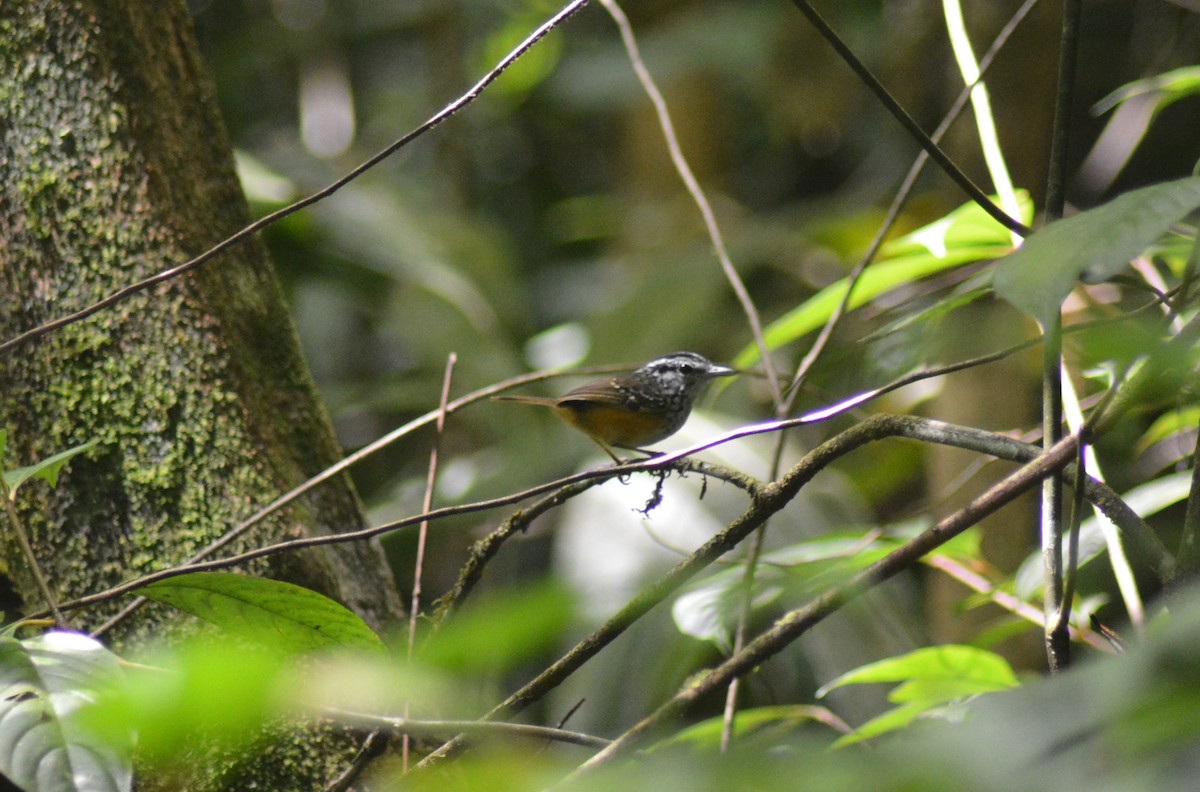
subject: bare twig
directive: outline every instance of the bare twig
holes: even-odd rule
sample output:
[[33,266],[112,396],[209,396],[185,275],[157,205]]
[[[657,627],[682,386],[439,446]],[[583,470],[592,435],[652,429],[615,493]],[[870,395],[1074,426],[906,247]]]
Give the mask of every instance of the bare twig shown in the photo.
[[505,56],[483,77],[463,94],[411,131],[395,141],[340,178],[323,188],[246,226],[189,261],[163,271],[123,288],[103,299],[68,315],[31,329],[0,343],[0,354],[36,338],[86,318],[131,296],[158,284],[178,277],[202,265],[266,227],[300,210],[327,198],[405,146],[442,123],[474,100],[511,65],[539,40],[586,4],[588,0],[571,0]]
[[938,147],[862,62],[812,6],[807,0],[792,0],[793,4],[801,11],[838,54],[916,141],[927,151],[932,158],[971,199],[1006,228],[1025,237],[1032,231],[1018,220],[1009,216],[992,202],[988,196]]
[[68,621],[59,607],[38,561],[8,487],[0,476],[0,497],[4,500],[7,515],[21,551],[25,558],[35,583],[56,623],[60,627],[65,628],[69,626]]
[[590,735],[558,728],[496,721],[411,719],[406,717],[390,717],[331,708],[324,711],[332,718],[339,722],[375,729],[383,729],[400,734],[444,735],[465,734],[476,735],[495,734],[503,736],[517,736],[541,740],[547,740],[593,748],[604,748],[611,741]]
[[[455,353],[451,352],[447,358],[440,397],[435,437],[431,447],[425,491],[422,504],[422,511],[427,513],[431,510],[436,481],[440,443],[443,434],[448,400],[453,370],[457,360]],[[407,641],[407,658],[411,663],[415,649],[417,625],[420,611],[420,599],[424,559],[429,523],[426,519],[419,524],[417,545],[414,563],[414,574],[410,608]],[[405,733],[402,738],[402,772],[407,772],[408,768],[410,745],[409,735]],[[409,703],[405,701],[403,717],[407,719],[409,715]]]
[[[1054,123],[1052,130],[1046,204],[1046,216],[1051,220],[1062,217],[1065,202],[1065,185],[1070,126],[1070,113],[1073,101],[1081,8],[1081,0],[1065,0],[1063,7],[1062,34]],[[1064,668],[1069,664],[1069,642],[1064,640],[1062,631],[1056,629],[1062,604],[1062,517],[1063,483],[1061,476],[1051,476],[1042,483],[1041,529],[1044,572],[1044,602],[1047,662],[1052,673]],[[1049,448],[1062,434],[1062,348],[1061,315],[1050,319],[1043,329],[1043,446]]]
[[693,173],[680,146],[665,100],[642,58],[629,20],[615,0],[599,0],[618,28],[631,65],[636,76],[654,107],[672,163],[700,212],[720,265],[743,310],[761,358],[772,396],[777,402],[781,397],[780,381],[763,334],[761,319],[750,295],[730,258],[712,208],[702,188]]

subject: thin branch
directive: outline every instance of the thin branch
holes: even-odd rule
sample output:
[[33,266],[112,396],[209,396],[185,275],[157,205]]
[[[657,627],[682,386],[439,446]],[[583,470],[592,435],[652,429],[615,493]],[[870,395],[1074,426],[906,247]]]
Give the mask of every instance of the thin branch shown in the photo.
[[324,787],[323,792],[347,792],[352,789],[353,784],[371,762],[385,750],[387,745],[386,735],[381,730],[376,730],[368,734],[354,759],[349,764],[346,769]]
[[25,558],[36,586],[43,598],[58,627],[65,628],[69,627],[69,622],[58,605],[51,589],[38,561],[8,487],[0,476],[0,496],[4,501],[8,517],[22,554]]
[[604,481],[595,479],[565,485],[527,507],[511,514],[500,526],[472,545],[466,562],[461,569],[456,584],[433,605],[433,622],[438,625],[454,611],[469,594],[482,576],[485,566],[497,554],[504,543],[512,536],[519,532],[524,532],[532,521],[542,514],[565,503],[570,499]]
[[[425,490],[422,503],[422,512],[431,511],[437,474],[439,451],[444,430],[446,411],[453,371],[458,356],[452,351],[447,358],[439,403],[435,437],[431,446]],[[412,662],[416,641],[417,623],[419,619],[424,559],[429,526],[429,521],[423,521],[419,524],[417,546],[415,556],[406,650],[408,662]],[[409,735],[405,733],[402,739],[401,753],[402,757],[402,772],[408,772],[410,745]],[[404,719],[409,717],[409,702],[404,703]]]
[[633,70],[655,110],[672,163],[700,212],[720,265],[744,312],[760,355],[773,398],[777,403],[781,396],[781,386],[763,332],[761,319],[750,295],[730,258],[712,208],[703,190],[691,169],[682,150],[664,98],[642,58],[629,20],[615,0],[599,0],[616,24]]
[[[1054,119],[1050,151],[1050,164],[1047,183],[1046,214],[1049,220],[1061,218],[1065,204],[1065,184],[1070,131],[1070,116],[1073,103],[1081,10],[1081,0],[1065,0],[1063,6],[1062,32]],[[1066,667],[1069,662],[1069,644],[1055,627],[1059,620],[1063,592],[1062,563],[1062,517],[1063,483],[1061,476],[1051,476],[1042,483],[1041,539],[1044,570],[1044,602],[1047,662],[1052,673]],[[1042,391],[1043,417],[1043,444],[1047,449],[1059,439],[1062,429],[1062,350],[1061,315],[1052,318],[1044,328]]]
[[802,12],[839,55],[906,130],[929,154],[932,158],[971,199],[1007,229],[1026,237],[1032,230],[1016,219],[1011,217],[993,203],[990,199],[930,138],[836,33],[807,0],[792,0],[793,4]]
[[[1063,481],[1061,476],[1051,475],[1042,481],[1041,496],[1040,534],[1043,569],[1043,602],[1046,656],[1049,669],[1054,673],[1065,668],[1069,662],[1069,643],[1063,640],[1062,632],[1055,629],[1061,611],[1063,594],[1062,523]],[[1042,378],[1042,445],[1047,450],[1054,446],[1062,436],[1062,345],[1061,314],[1050,319],[1043,332]]]
[[735,677],[749,672],[785,648],[815,625],[863,592],[889,579],[944,543],[1038,484],[1041,479],[1068,465],[1077,453],[1078,441],[1074,435],[1061,440],[1050,452],[1038,457],[908,543],[850,578],[844,583],[830,588],[806,605],[784,615],[745,648],[699,679],[692,680],[671,699],[622,735],[565,779],[564,784],[574,781],[600,765],[627,754],[642,743],[660,726],[677,718]]
[[442,123],[474,100],[511,65],[539,40],[585,5],[588,0],[571,0],[505,56],[489,72],[467,91],[417,127],[392,143],[340,178],[323,188],[244,227],[193,259],[125,287],[99,301],[68,315],[31,329],[0,343],[0,354],[36,338],[86,318],[131,296],[158,284],[178,277],[202,265],[266,227],[296,212],[330,196],[413,141]]
[[[1044,623],[1040,609],[1035,607],[950,557],[939,553],[935,553],[923,559],[923,563],[946,574],[971,589],[988,597],[993,603],[1032,624],[1040,627]],[[1112,652],[1112,644],[1093,630],[1084,630],[1070,625],[1071,637],[1086,644],[1097,651]]]
[[[425,514],[431,511],[437,471],[440,442],[443,433],[452,373],[457,360],[456,356],[452,351],[447,359],[443,381],[436,424],[436,436],[431,448],[425,492],[422,504],[422,510]],[[418,529],[418,541],[414,566],[414,580],[411,598],[410,617],[407,650],[409,660],[411,661],[415,643],[417,619],[420,609],[421,582],[425,548],[429,525],[429,520],[421,520]]]
[[1070,644],[1069,628],[1074,595],[1077,586],[1080,532],[1084,502],[1084,484],[1087,473],[1086,456],[1087,446],[1081,444],[1075,470],[1072,506],[1068,524],[1069,537],[1062,602],[1052,632],[1056,634],[1054,640],[1055,644]]
[[373,729],[388,730],[397,734],[417,734],[433,736],[455,734],[516,736],[540,740],[546,740],[593,748],[603,748],[609,744],[609,740],[582,733],[559,728],[495,721],[459,720],[433,720],[383,716],[360,712],[329,708],[324,711],[336,721]]

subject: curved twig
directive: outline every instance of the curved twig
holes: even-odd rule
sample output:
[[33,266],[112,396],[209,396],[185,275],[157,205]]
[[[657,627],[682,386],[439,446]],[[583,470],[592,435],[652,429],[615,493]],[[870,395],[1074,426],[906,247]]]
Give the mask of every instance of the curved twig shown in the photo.
[[36,338],[86,318],[131,296],[160,283],[173,279],[201,266],[266,227],[296,212],[330,196],[411,142],[440,124],[477,98],[483,90],[539,40],[585,5],[589,0],[572,0],[534,31],[467,91],[417,127],[389,145],[343,176],[325,187],[244,227],[194,258],[123,288],[103,299],[61,318],[43,324],[0,343],[0,354]]

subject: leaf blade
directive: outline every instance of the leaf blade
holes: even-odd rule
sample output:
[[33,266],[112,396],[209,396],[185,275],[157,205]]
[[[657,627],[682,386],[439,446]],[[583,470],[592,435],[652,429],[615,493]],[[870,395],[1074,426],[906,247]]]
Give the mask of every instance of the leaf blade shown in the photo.
[[1000,261],[993,278],[993,285],[998,295],[1045,325],[1058,314],[1062,302],[1086,272],[1090,279],[1103,280],[1113,275],[1146,249],[1174,223],[1200,205],[1200,175],[1130,191],[1103,205],[1068,218],[1050,223],[1027,239],[1023,245]]
[[184,611],[224,629],[256,642],[267,640],[273,646],[299,653],[339,648],[378,651],[382,649],[382,641],[356,614],[329,598],[294,584],[233,573],[197,572],[152,583],[138,590],[142,595]]

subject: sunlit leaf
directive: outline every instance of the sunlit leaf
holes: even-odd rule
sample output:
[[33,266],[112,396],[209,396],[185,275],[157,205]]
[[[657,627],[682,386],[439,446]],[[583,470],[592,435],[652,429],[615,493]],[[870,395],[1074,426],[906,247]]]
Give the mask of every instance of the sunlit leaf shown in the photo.
[[1200,424],[1200,406],[1194,406],[1183,409],[1173,410],[1164,413],[1156,419],[1138,440],[1137,447],[1139,451],[1144,451],[1155,444],[1180,433],[1187,432],[1194,432]]
[[[850,309],[863,305],[889,290],[964,264],[1003,256],[1012,251],[1011,233],[973,203],[967,203],[942,219],[883,245],[879,259],[867,268],[855,286],[849,304]],[[787,344],[822,326],[843,299],[849,286],[849,278],[843,278],[820,291],[766,328],[765,336],[769,349],[775,349]],[[732,365],[743,368],[753,365],[759,358],[757,347],[752,344],[741,351]],[[1032,205],[1023,191],[1020,195],[1025,214],[1032,216]]]
[[0,773],[26,790],[120,792],[131,788],[131,759],[134,733],[128,724],[116,724],[103,736],[89,730],[80,715],[94,698],[97,690],[115,682],[121,675],[118,659],[93,639],[78,633],[52,632],[22,642],[8,637],[0,639]]
[[846,685],[885,682],[901,682],[888,696],[889,701],[900,705],[867,722],[853,734],[838,740],[838,745],[848,744],[907,726],[916,718],[937,712],[947,705],[980,694],[1017,687],[1018,682],[1010,664],[1000,656],[973,646],[947,645],[919,649],[904,655],[872,663],[843,674],[820,689],[816,694],[821,697],[832,690]]
[[11,499],[22,484],[32,478],[39,478],[45,481],[52,487],[57,486],[57,479],[61,470],[70,459],[93,448],[99,441],[93,440],[87,443],[68,449],[31,465],[14,470],[4,472],[4,480]]
[[[968,684],[978,692],[1008,688],[1019,684],[1011,667],[1002,656],[963,644],[922,648],[903,655],[871,663],[845,673],[823,686],[816,695],[822,696],[832,690],[846,685],[885,682],[906,682],[912,680],[933,680]],[[917,700],[910,696],[907,700]]]
[[1062,302],[1086,272],[1089,280],[1104,280],[1119,271],[1163,234],[1170,226],[1200,205],[1200,177],[1190,177],[1132,191],[1096,208],[1049,224],[1026,240],[1022,247],[999,262],[993,281],[997,294],[1044,324],[1058,314]]
[[267,643],[273,647],[300,653],[337,648],[375,650],[383,648],[380,639],[358,616],[329,598],[307,589],[289,583],[231,573],[201,572],[176,577],[150,584],[138,590],[144,596],[177,608],[251,641]]
[[1122,86],[1099,101],[1092,108],[1093,113],[1099,115],[1136,96],[1155,94],[1155,109],[1156,113],[1173,103],[1188,96],[1200,93],[1200,66],[1187,66],[1150,77],[1134,81]]

